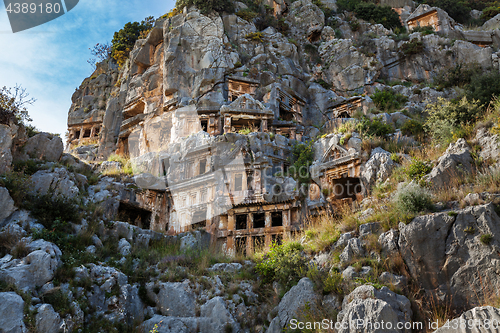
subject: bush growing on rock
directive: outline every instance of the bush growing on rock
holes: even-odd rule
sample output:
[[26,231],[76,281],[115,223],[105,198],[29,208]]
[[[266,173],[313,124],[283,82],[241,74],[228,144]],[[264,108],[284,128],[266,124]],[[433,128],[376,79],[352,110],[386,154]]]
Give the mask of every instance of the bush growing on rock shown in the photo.
[[460,101],[448,101],[442,98],[438,98],[438,101],[427,105],[426,110],[428,114],[428,117],[425,123],[426,131],[431,134],[436,141],[447,143],[453,141],[457,136],[462,137],[464,129],[466,129],[466,126],[474,124],[484,112],[482,106],[478,100],[469,101],[465,96]]
[[358,18],[362,19],[368,22],[373,22],[384,25],[387,29],[398,28],[402,28],[401,22],[397,13],[389,6],[385,6],[377,5],[371,2],[366,1],[352,0],[338,0],[337,3],[338,8],[340,11],[345,10],[354,12]]
[[230,13],[234,12],[234,2],[227,0],[207,0],[209,1],[201,0],[176,0],[176,8],[181,10],[185,7],[194,6],[198,8],[202,14],[207,14],[213,11],[222,12],[226,12]]
[[400,50],[403,54],[407,56],[420,53],[424,50],[425,47],[422,41],[421,41],[416,38],[413,39],[403,44],[402,44],[400,48]]
[[414,119],[411,119],[407,121],[402,125],[401,130],[404,135],[410,136],[410,135],[418,137],[423,135],[424,133],[424,127],[423,123],[419,121]]
[[123,28],[117,32],[115,32],[112,40],[111,51],[111,56],[117,63],[121,68],[128,58],[130,52],[133,48],[137,40],[143,31],[150,30],[153,26],[152,17],[148,17],[140,23],[138,22],[129,22],[125,24],[124,28]]
[[429,210],[432,208],[432,199],[431,195],[428,191],[417,184],[412,182],[406,185],[399,187],[394,196],[394,200],[396,204],[397,209],[402,212],[409,213],[416,213]]
[[408,100],[408,98],[402,94],[398,93],[391,89],[387,89],[379,90],[377,89],[375,93],[371,97],[376,106],[381,110],[389,112],[392,111],[397,110],[403,107]]
[[500,73],[497,71],[491,71],[486,73],[482,72],[477,72],[471,79],[470,85],[467,88],[467,96],[469,99],[478,100],[481,104],[486,105],[490,102],[492,98],[500,95]]
[[419,180],[421,179],[426,175],[431,172],[432,168],[430,165],[423,161],[418,159],[413,159],[411,163],[405,168],[405,174],[407,175],[408,179],[415,179]]
[[273,244],[268,253],[258,260],[256,267],[256,271],[262,276],[265,283],[269,283],[276,281],[280,283],[288,290],[300,280],[300,278],[304,276],[307,270],[307,260],[301,253],[303,250],[303,246],[296,242],[291,242],[281,245]]
[[393,133],[394,129],[392,125],[385,123],[379,119],[375,119],[371,120],[367,117],[363,117],[361,121],[357,126],[357,131],[361,132],[364,135],[369,137],[371,136],[386,137],[388,134]]

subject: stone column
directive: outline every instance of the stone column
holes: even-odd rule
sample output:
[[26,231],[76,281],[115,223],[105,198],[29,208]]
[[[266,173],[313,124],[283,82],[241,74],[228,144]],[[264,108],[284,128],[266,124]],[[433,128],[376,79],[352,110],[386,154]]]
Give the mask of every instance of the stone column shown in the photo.
[[231,121],[231,116],[229,115],[225,115],[224,118],[224,133],[231,133],[232,122]]
[[268,120],[266,119],[262,119],[261,124],[261,132],[267,132],[268,130]]

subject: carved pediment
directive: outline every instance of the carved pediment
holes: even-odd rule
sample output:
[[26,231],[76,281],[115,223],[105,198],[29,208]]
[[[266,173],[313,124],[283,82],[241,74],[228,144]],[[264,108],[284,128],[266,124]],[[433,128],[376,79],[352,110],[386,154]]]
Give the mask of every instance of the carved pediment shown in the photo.
[[347,150],[339,145],[335,144],[333,144],[325,153],[322,158],[321,162],[324,163],[332,161],[346,156],[349,155]]
[[249,94],[245,94],[240,96],[234,101],[230,104],[222,107],[221,112],[222,114],[236,111],[243,111],[248,110],[254,112],[264,113],[268,114],[272,114],[272,111],[264,106],[261,102],[255,99]]

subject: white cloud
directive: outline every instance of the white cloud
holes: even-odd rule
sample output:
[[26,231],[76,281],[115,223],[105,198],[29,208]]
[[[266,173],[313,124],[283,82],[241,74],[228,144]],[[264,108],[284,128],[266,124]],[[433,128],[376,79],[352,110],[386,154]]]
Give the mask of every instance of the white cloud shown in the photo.
[[0,86],[13,86],[20,83],[37,101],[29,110],[34,125],[41,130],[64,135],[66,130],[67,114],[71,104],[71,97],[75,89],[91,72],[91,68],[87,61],[90,57],[89,49],[97,43],[111,41],[114,31],[120,30],[127,21],[139,21],[150,15],[157,17],[167,12],[174,7],[174,0],[164,1],[155,0],[147,2],[135,0],[129,1],[107,0],[80,0],[79,4],[72,10],[58,19],[26,31],[12,34],[5,8],[0,9],[0,65]]

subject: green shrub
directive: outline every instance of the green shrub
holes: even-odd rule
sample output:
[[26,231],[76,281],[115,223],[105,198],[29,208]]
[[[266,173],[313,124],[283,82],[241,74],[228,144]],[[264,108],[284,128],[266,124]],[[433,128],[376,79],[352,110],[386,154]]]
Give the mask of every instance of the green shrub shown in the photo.
[[420,53],[425,49],[423,42],[415,38],[403,44],[402,44],[400,48],[400,52],[407,56]]
[[423,123],[417,120],[413,119],[407,121],[402,125],[401,130],[404,135],[411,136],[409,135],[415,136],[419,136],[423,134],[424,132],[424,127]]
[[120,67],[125,63],[128,58],[130,52],[133,48],[137,40],[141,34],[141,32],[149,30],[153,27],[152,17],[148,17],[140,23],[138,22],[129,22],[125,24],[124,28],[123,28],[117,32],[115,32],[112,40],[111,53],[111,57],[117,62]]
[[463,136],[466,125],[473,125],[484,113],[482,106],[479,101],[475,100],[470,101],[464,96],[460,101],[449,101],[439,97],[437,102],[426,105],[426,111],[428,115],[427,119],[424,125],[426,131],[430,133],[435,140],[446,143],[452,141],[459,136]]
[[27,197],[32,188],[31,187],[31,179],[26,175],[22,172],[10,172],[1,177],[0,178],[0,185],[6,187],[9,191],[9,193],[17,207],[23,207],[24,204],[29,201]]
[[292,177],[298,181],[300,186],[304,184],[308,184],[310,182],[310,178],[309,169],[314,159],[314,153],[313,140],[307,144],[298,144],[293,147],[291,156],[288,160],[291,166],[289,169],[289,173]]
[[13,166],[13,170],[16,172],[21,172],[25,174],[30,176],[37,172],[39,169],[40,171],[40,164],[42,163],[35,161],[37,160],[29,159],[25,161],[19,160],[14,161]]
[[354,11],[357,17],[366,21],[381,24],[388,29],[401,28],[402,26],[399,16],[390,6],[382,6],[371,3],[365,2],[361,2],[355,7]]
[[405,168],[405,174],[407,175],[408,179],[415,179],[419,180],[421,179],[426,175],[431,172],[432,168],[430,165],[425,162],[418,159],[413,159],[411,163]]
[[393,133],[394,129],[392,125],[385,123],[379,119],[375,119],[371,120],[365,116],[361,120],[356,127],[357,131],[361,132],[364,136],[372,136],[385,137],[389,134]]
[[234,13],[234,2],[227,0],[176,0],[176,7],[180,12],[185,7],[194,6],[199,9],[202,14],[207,14],[213,11],[220,12]]
[[304,247],[297,242],[291,242],[281,245],[273,244],[267,254],[259,260],[255,267],[256,271],[261,275],[265,283],[269,283],[276,281],[282,284],[287,291],[301,279],[307,273],[307,260],[301,253]]
[[496,71],[490,71],[485,73],[477,72],[472,76],[470,84],[466,87],[467,91],[466,94],[468,99],[477,100],[482,104],[486,106],[495,97],[500,95],[500,72]]
[[356,0],[338,0],[337,3],[338,8],[341,12],[345,10],[354,12],[357,17],[364,20],[368,22],[372,22],[384,25],[387,29],[398,28],[402,28],[401,22],[397,13],[389,6],[385,6],[377,5],[371,2],[367,2]]
[[482,68],[478,63],[466,64],[459,63],[454,66],[444,69],[439,72],[434,79],[434,83],[438,85],[443,88],[450,88],[455,86],[462,87],[470,83],[474,74],[482,72]]
[[488,20],[492,18],[498,14],[500,14],[500,6],[498,4],[490,6],[486,8],[482,11],[482,13],[481,18],[484,20]]
[[54,288],[41,296],[42,303],[47,303],[52,305],[54,309],[59,315],[64,316],[71,313],[72,315],[71,301],[66,293],[65,293],[59,288]]
[[480,240],[483,244],[487,245],[490,244],[493,238],[494,237],[490,234],[483,234],[480,236]]
[[407,213],[416,213],[424,211],[432,210],[432,199],[431,195],[428,191],[417,184],[413,182],[399,188],[394,195],[394,199],[397,209],[402,212]]
[[458,22],[463,24],[467,23],[471,19],[470,12],[473,9],[478,9],[477,4],[482,1],[470,0],[426,0],[425,2],[431,6],[438,7],[444,10],[454,19]]
[[242,9],[237,12],[236,15],[245,20],[250,22],[255,18],[259,15],[258,14],[250,9],[251,8],[244,8],[246,9]]
[[254,41],[263,42],[263,33],[261,32],[254,32],[246,35],[245,38]]
[[67,228],[66,222],[73,222],[77,223],[80,222],[81,218],[78,207],[75,200],[64,198],[66,197],[58,196],[54,197],[52,193],[36,196],[30,196],[29,200],[24,204],[24,208],[30,210],[31,216],[35,218],[46,228],[50,230],[55,228],[60,229]]
[[407,101],[409,101],[407,97],[399,93],[397,93],[393,90],[389,88],[385,88],[387,89],[379,90],[377,89],[375,93],[371,97],[377,108],[383,111],[390,112],[402,108]]
[[433,26],[427,26],[419,27],[421,26],[417,27],[416,27],[411,30],[410,33],[420,32],[421,34],[425,36],[425,35],[434,34],[435,32]]
[[338,295],[342,295],[343,291],[342,286],[343,279],[342,274],[334,271],[331,271],[323,282],[324,286],[323,287],[323,292],[324,294],[328,294],[333,292]]

